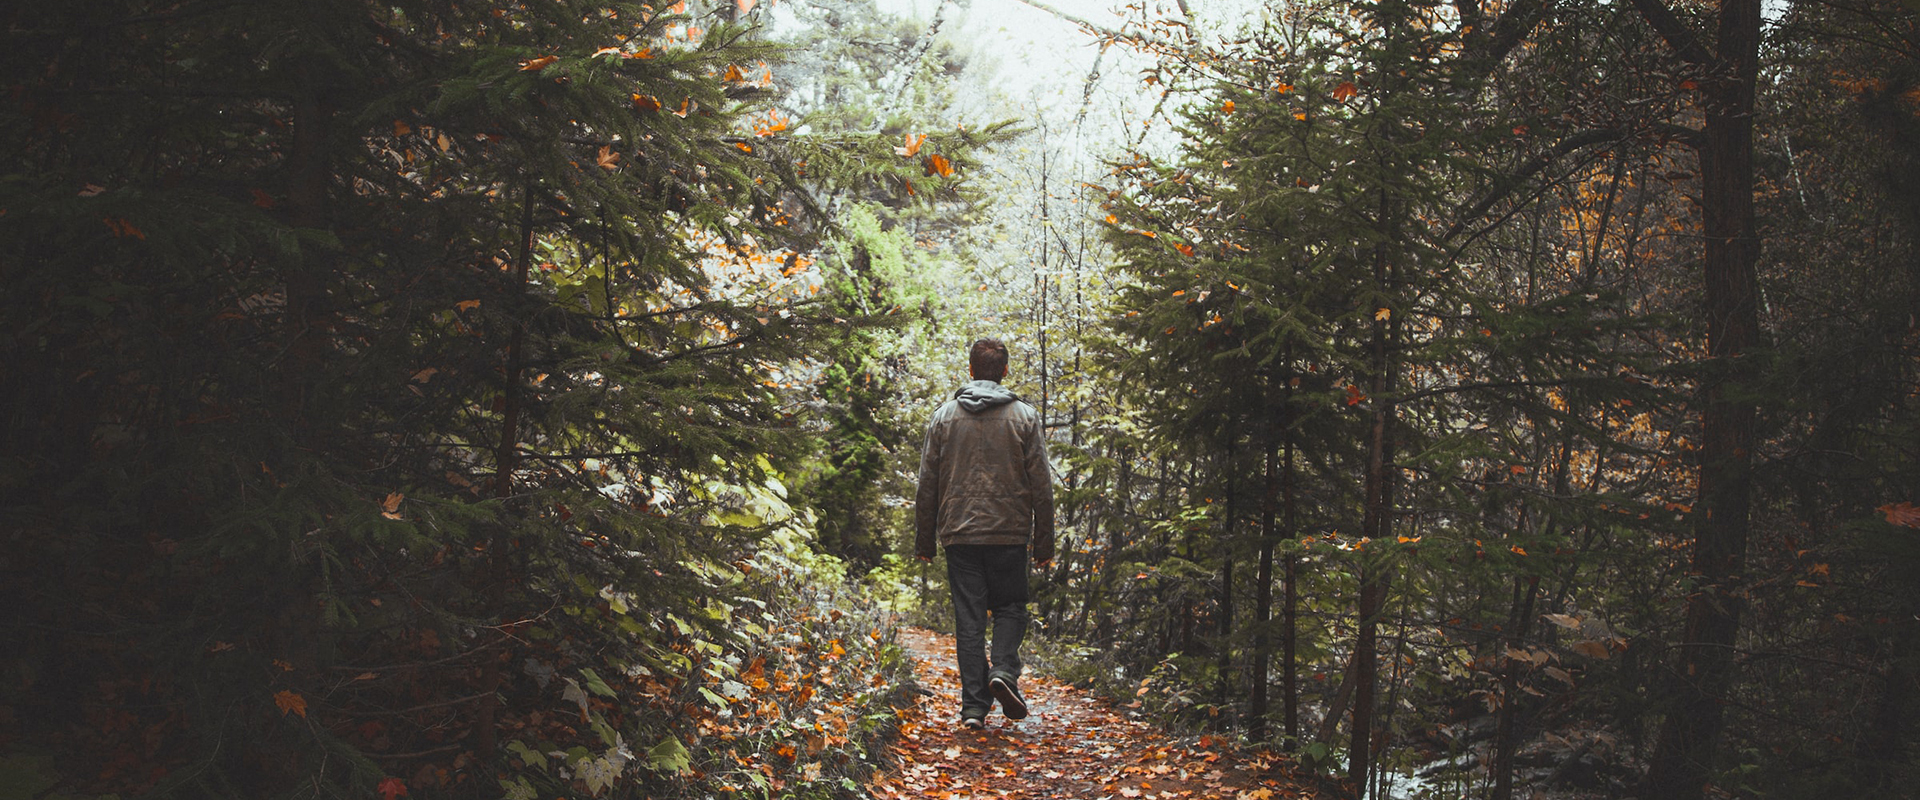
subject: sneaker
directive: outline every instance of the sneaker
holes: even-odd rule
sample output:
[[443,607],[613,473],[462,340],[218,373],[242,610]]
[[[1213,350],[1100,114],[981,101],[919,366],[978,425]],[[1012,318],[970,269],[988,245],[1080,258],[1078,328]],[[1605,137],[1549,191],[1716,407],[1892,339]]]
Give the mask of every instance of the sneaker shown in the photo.
[[1000,703],[1003,712],[1008,719],[1021,720],[1028,716],[1028,707],[1018,690],[1013,677],[1004,673],[997,673],[989,678],[988,685],[989,690]]
[[982,730],[984,727],[984,718],[973,716],[962,716],[960,722],[963,727],[970,730]]

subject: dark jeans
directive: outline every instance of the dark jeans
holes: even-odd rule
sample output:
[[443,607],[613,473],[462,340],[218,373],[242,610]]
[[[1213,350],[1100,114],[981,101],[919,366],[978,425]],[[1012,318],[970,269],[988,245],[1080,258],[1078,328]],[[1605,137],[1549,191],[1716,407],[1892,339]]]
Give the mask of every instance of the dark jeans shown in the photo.
[[1023,670],[1018,653],[1028,620],[1028,557],[1026,545],[949,545],[946,550],[948,576],[954,602],[957,661],[962,686],[961,705],[964,715],[984,716],[993,706],[993,698],[986,689],[989,672],[985,634],[989,613],[993,625],[991,670],[1018,677]]

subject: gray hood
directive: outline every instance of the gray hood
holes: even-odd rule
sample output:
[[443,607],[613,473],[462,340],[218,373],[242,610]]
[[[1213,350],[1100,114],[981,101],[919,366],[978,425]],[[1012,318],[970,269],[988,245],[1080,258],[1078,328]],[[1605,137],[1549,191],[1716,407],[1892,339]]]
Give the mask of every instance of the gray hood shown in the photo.
[[985,380],[974,380],[957,390],[955,396],[961,408],[970,413],[977,413],[1009,403],[1019,399],[1016,395],[1004,388],[997,382]]

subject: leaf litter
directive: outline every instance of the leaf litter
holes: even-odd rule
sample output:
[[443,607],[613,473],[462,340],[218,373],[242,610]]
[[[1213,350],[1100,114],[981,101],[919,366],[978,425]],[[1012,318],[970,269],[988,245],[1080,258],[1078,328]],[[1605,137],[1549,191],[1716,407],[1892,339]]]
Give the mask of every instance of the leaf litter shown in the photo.
[[1228,798],[1235,800],[1319,797],[1318,780],[1294,772],[1296,765],[1268,752],[1242,750],[1214,736],[1176,737],[1079,688],[1030,673],[1020,681],[1031,715],[1016,723],[994,710],[982,731],[960,728],[957,715],[958,682],[952,637],[923,629],[902,629],[900,643],[913,658],[917,680],[927,692],[903,712],[899,741],[892,748],[898,765],[874,777],[866,788],[874,799],[929,798],[936,800],[1041,800],[1051,798],[1082,800],[1175,800],[1179,798]]

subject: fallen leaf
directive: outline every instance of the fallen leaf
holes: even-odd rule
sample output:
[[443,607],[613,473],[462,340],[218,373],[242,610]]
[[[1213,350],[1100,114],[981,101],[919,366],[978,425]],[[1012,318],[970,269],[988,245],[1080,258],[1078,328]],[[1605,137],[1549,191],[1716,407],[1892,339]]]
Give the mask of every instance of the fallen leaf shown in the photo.
[[612,152],[611,146],[603,146],[599,148],[595,163],[603,169],[612,170],[618,169],[619,154]]
[[520,71],[538,71],[558,61],[557,56],[548,55],[529,60],[520,63]]
[[1351,82],[1341,82],[1331,93],[1331,97],[1337,102],[1345,102],[1357,95],[1357,87]]
[[394,777],[385,777],[377,786],[377,792],[386,800],[392,800],[396,797],[407,796],[408,790],[405,784],[401,779]]
[[289,713],[295,714],[303,718],[306,718],[307,703],[303,696],[290,690],[282,690],[273,695],[274,702],[283,715]]

